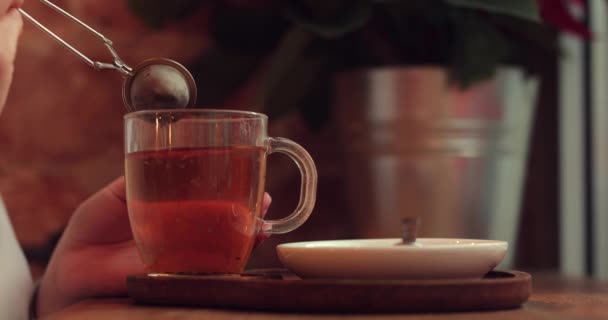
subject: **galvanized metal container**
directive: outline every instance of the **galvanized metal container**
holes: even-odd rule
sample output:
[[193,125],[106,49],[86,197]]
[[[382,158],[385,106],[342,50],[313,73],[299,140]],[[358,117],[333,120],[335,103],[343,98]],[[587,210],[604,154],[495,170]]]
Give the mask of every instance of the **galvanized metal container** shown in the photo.
[[[500,221],[491,217],[508,210],[510,229],[516,228],[519,206],[497,208],[506,199],[519,203],[527,145],[527,136],[535,99],[536,81],[526,79],[520,71],[511,69],[500,71],[499,79],[486,82],[464,91],[450,85],[446,71],[438,67],[407,67],[370,69],[338,74],[335,78],[334,98],[335,114],[345,156],[346,183],[352,226],[358,237],[399,237],[401,229],[400,222],[403,218],[420,218],[419,236],[432,237],[492,237],[493,224]],[[501,236],[513,238],[516,231],[512,230]]]

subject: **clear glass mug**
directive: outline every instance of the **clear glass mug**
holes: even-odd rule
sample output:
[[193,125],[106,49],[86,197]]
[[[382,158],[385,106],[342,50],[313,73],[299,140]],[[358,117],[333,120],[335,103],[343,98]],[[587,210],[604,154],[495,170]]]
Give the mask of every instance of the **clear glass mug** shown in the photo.
[[[136,245],[148,273],[241,273],[251,253],[257,235],[261,229],[270,234],[287,233],[297,228],[307,220],[313,209],[316,197],[317,174],[314,162],[306,150],[288,139],[267,137],[267,115],[250,112],[227,110],[190,110],[156,110],[135,112],[125,115],[125,170],[129,218]],[[263,221],[261,215],[266,173],[266,157],[275,152],[287,154],[295,161],[302,175],[299,205],[292,214],[283,219]]]

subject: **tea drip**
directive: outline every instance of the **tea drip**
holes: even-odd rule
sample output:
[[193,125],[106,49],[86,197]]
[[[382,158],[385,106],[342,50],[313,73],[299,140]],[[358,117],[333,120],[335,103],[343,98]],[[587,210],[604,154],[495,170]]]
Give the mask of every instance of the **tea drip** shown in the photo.
[[194,106],[196,102],[197,90],[195,81],[192,75],[184,66],[170,59],[158,58],[145,61],[132,68],[121,59],[113,47],[112,41],[100,33],[51,2],[46,0],[39,0],[64,16],[72,20],[92,33],[102,41],[113,57],[113,63],[94,61],[79,51],[54,33],[23,10],[19,9],[20,13],[28,20],[82,60],[96,70],[116,70],[126,77],[123,86],[123,100],[128,111],[131,112],[148,109],[167,109],[190,108]]

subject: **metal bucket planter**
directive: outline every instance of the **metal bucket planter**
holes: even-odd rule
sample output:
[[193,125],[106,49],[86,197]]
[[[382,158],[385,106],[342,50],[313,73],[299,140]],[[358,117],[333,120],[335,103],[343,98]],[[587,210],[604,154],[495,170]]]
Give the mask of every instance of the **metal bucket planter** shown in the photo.
[[436,67],[404,67],[371,69],[338,74],[335,79],[334,101],[338,128],[345,154],[345,167],[347,196],[354,236],[370,238],[381,237],[400,237],[402,218],[420,218],[419,237],[495,238],[514,242],[520,207],[528,137],[536,97],[537,80],[527,79],[519,69],[500,69],[494,79],[464,91],[459,90],[448,84],[446,70]]

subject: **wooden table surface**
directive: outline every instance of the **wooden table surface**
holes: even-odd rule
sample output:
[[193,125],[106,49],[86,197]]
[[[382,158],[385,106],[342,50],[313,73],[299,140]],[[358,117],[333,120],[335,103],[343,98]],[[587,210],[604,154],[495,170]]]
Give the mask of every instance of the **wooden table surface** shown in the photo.
[[457,320],[474,320],[478,319],[503,320],[545,319],[549,320],[608,319],[608,283],[584,279],[569,279],[543,274],[533,274],[533,293],[528,302],[518,309],[501,311],[483,312],[448,313],[404,314],[314,314],[272,313],[232,310],[205,309],[174,307],[160,307],[137,305],[132,304],[129,299],[104,299],[84,301],[48,318],[52,320],[100,319],[125,320],[157,320],[167,319],[176,320],[180,319],[189,320],[221,319],[242,320],[275,319],[301,320],[308,319],[326,320],[349,319],[396,319]]

